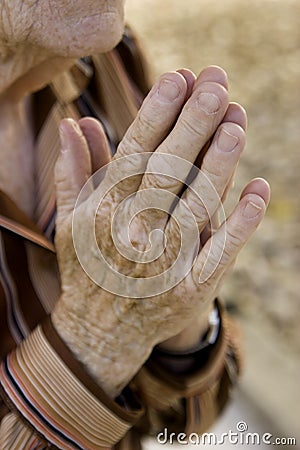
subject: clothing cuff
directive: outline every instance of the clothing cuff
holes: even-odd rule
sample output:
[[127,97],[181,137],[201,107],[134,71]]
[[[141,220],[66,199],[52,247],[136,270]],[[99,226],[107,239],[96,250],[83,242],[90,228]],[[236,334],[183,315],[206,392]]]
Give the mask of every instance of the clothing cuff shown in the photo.
[[184,351],[171,350],[163,348],[159,346],[154,347],[151,356],[151,361],[173,375],[179,376],[188,375],[197,371],[206,364],[214,347],[214,346],[218,339],[221,322],[219,311],[216,298],[214,307],[209,316],[208,323],[208,329],[196,346],[193,347]]
[[131,392],[125,391],[122,396],[122,406],[110,398],[88,374],[81,363],[75,358],[56,332],[49,317],[43,324],[38,326],[28,338],[1,363],[0,374],[4,398],[11,409],[18,412],[24,420],[40,434],[44,439],[60,449],[77,449],[88,448],[92,450],[102,448],[108,448],[120,441],[125,434],[138,420],[144,412],[142,408]]
[[197,357],[201,360],[199,364],[199,369],[187,374],[177,375],[161,367],[155,360],[150,357],[134,379],[134,384],[138,387],[143,403],[151,406],[156,410],[164,410],[175,404],[182,399],[190,399],[201,396],[208,392],[215,386],[223,382],[225,378],[230,378],[228,386],[235,384],[235,382],[240,370],[239,352],[236,346],[232,346],[233,337],[232,332],[231,321],[228,317],[221,303],[217,301],[217,305],[220,318],[220,328],[218,337],[215,343],[210,350],[209,354],[205,362],[202,363],[201,352],[197,352]]

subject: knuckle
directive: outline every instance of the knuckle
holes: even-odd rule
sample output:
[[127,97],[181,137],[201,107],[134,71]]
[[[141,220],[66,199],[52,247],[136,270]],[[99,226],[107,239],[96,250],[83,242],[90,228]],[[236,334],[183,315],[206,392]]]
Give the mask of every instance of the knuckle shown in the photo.
[[[172,192],[177,190],[178,185],[178,181],[174,178],[170,176],[166,175],[158,174],[146,174],[144,180],[143,187],[147,187],[152,188],[159,190],[169,191]],[[155,194],[160,195],[159,191]]]
[[156,122],[147,114],[141,110],[133,123],[130,127],[120,143],[118,147],[118,154],[128,154],[128,150],[129,150],[135,153],[140,153],[146,151],[148,151],[147,147],[149,138],[157,133],[157,129]]
[[207,167],[203,167],[202,166],[201,171],[210,181],[213,185],[218,185],[221,179],[223,179],[223,170],[222,165],[217,164],[213,164],[215,165]]
[[143,141],[141,141],[140,136],[140,135],[133,130],[129,130],[120,143],[118,147],[118,154],[121,155],[125,155],[129,153],[131,151],[135,153],[142,153],[144,150]]
[[150,134],[156,133],[156,123],[155,119],[145,112],[146,111],[141,110],[138,115],[134,123],[134,127],[132,128],[133,134],[134,135],[139,138],[139,142],[141,139],[143,142],[143,138],[146,134],[147,137]]
[[190,190],[186,196],[185,201],[187,205],[191,211],[194,217],[197,222],[201,222],[207,219],[208,217],[208,212],[206,207],[202,200],[200,199],[198,195],[191,191]]
[[226,250],[232,257],[238,252],[242,245],[242,240],[241,238],[243,234],[243,231],[241,227],[240,227],[234,230],[227,229],[226,236]]
[[202,140],[206,139],[209,135],[210,133],[210,129],[209,124],[202,120],[197,120],[197,116],[196,113],[194,117],[188,116],[190,117],[182,116],[182,117],[180,121],[180,125],[185,132],[193,137],[194,137],[198,138]]
[[163,175],[167,175],[171,176],[174,175],[175,171],[175,163],[177,162],[173,155],[170,153],[155,152],[152,157],[151,157],[147,166],[148,171],[150,172],[159,173]]
[[221,267],[227,266],[229,262],[230,262],[232,258],[232,254],[231,249],[225,246],[222,251],[222,256],[220,260],[220,266],[223,266]]
[[212,246],[211,250],[208,256],[208,258],[212,266],[216,267],[227,263],[230,256],[230,254],[227,250],[226,246],[222,239],[215,239]]
[[164,153],[160,153],[156,152],[150,159],[147,165],[147,170],[144,176],[143,187],[149,187],[171,191],[171,192],[176,191],[181,180],[178,174],[179,169],[176,166],[176,161],[169,155]]

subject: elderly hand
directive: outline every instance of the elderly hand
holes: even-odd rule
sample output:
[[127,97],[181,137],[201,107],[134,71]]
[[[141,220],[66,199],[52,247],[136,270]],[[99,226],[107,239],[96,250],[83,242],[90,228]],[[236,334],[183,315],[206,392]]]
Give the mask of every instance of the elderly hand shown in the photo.
[[[223,70],[217,67],[209,67],[201,72],[196,80],[192,73],[186,70],[164,74],[151,90],[136,118],[121,142],[113,159],[104,170],[100,170],[100,180],[91,179],[79,196],[81,188],[95,169],[109,162],[109,152],[103,131],[94,119],[81,119],[78,124],[71,120],[62,121],[62,152],[56,167],[57,201],[56,245],[62,285],[61,297],[53,313],[53,322],[60,335],[109,395],[115,396],[130,380],[148,357],[154,345],[184,331],[196,317],[206,317],[220,284],[240,251],[263,218],[269,199],[269,188],[266,182],[260,179],[253,180],[246,186],[234,211],[205,242],[200,238],[216,212],[223,209],[221,200],[227,189],[245,144],[246,116],[240,105],[228,103],[227,78]],[[211,138],[210,144],[202,160],[201,151]],[[78,197],[74,217],[73,210]]]

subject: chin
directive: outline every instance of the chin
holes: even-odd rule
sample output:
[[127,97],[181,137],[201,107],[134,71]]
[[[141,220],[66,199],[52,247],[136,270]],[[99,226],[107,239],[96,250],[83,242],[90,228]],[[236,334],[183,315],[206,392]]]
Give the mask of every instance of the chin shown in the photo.
[[39,26],[35,31],[33,37],[36,45],[52,54],[69,58],[78,58],[97,53],[104,53],[113,49],[121,39],[124,29],[124,16],[122,8],[114,8],[107,12],[102,12],[83,17],[75,17],[71,19],[57,21],[49,18],[43,27]]
[[106,21],[106,24],[99,23],[96,31],[91,34],[89,27],[82,26],[82,30],[86,30],[86,33],[83,33],[81,43],[79,43],[79,48],[73,49],[76,54],[72,56],[81,57],[84,50],[85,55],[95,53],[103,53],[107,52],[111,50],[119,43],[122,38],[123,33],[124,29],[124,25],[123,21],[119,23]]
[[124,19],[122,15],[112,14],[102,14],[98,16],[94,16],[91,18],[82,18],[76,27],[77,31],[74,38],[67,48],[70,57],[80,57],[96,53],[104,53],[113,49],[121,40],[124,29]]

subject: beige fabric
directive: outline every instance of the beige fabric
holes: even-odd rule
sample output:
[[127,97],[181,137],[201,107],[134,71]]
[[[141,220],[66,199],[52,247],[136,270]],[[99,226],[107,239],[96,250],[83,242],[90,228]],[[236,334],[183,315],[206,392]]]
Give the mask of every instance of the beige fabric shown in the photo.
[[[53,105],[45,123],[43,126],[36,143],[36,164],[37,168],[36,185],[36,203],[34,215],[38,226],[42,230],[47,233],[47,227],[55,209],[55,205],[54,168],[61,148],[58,130],[60,122],[63,118],[68,117],[76,119],[80,117],[76,108],[71,104],[66,104],[60,99]],[[61,76],[61,85],[56,79],[56,85],[57,91],[62,93],[65,81],[66,76]],[[54,229],[55,224],[53,221],[52,227],[48,234]]]
[[19,420],[19,418],[15,413],[10,413],[2,420],[0,428],[0,446],[1,450],[26,450],[31,449],[40,450],[45,447],[45,442],[41,442],[38,436],[32,433],[32,430]]
[[[151,424],[151,433],[158,433],[164,426],[164,421],[169,414],[173,415],[186,433],[196,432],[200,434],[207,430],[214,422],[228,400],[232,386],[236,383],[236,379],[241,367],[239,355],[235,348],[235,342],[238,329],[227,316],[222,307],[220,309],[222,327],[218,341],[207,364],[197,372],[187,377],[177,377],[158,371],[149,369],[147,364],[143,367],[132,382],[133,389],[137,389],[142,397],[142,402],[148,406],[147,411],[148,419]],[[185,398],[186,406],[181,402]]]
[[[30,404],[38,409],[47,419],[53,428],[58,428],[67,436],[83,448],[93,450],[109,447],[119,441],[130,428],[131,424],[123,420],[111,411],[89,392],[72,373],[49,345],[40,326],[30,336],[9,358],[9,362],[17,379],[18,379],[30,400]],[[73,445],[68,446],[65,441],[61,439],[49,427],[45,427],[24,403],[13,386],[7,383],[5,374],[2,378],[5,392],[28,422],[49,441],[60,448],[73,449]]]
[[138,110],[134,95],[133,89],[117,54],[110,52],[111,53],[94,56],[93,60],[96,70],[96,78],[98,93],[100,97],[106,116],[109,117],[109,121],[116,133],[116,137],[118,141],[121,140],[126,131],[136,116]]

